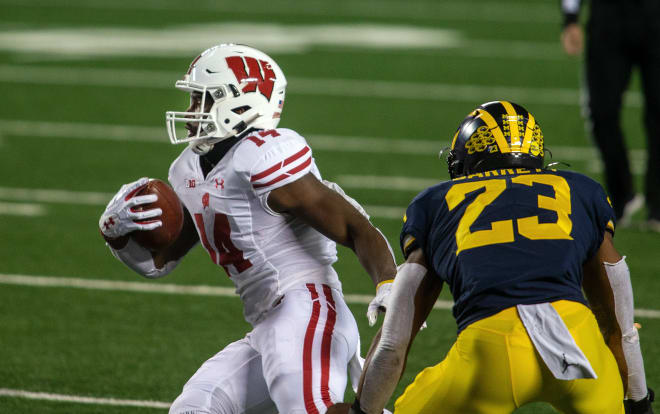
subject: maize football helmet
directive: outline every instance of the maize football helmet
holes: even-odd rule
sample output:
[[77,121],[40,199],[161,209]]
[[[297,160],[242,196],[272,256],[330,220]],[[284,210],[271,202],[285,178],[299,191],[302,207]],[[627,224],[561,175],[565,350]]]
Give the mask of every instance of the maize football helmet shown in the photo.
[[[207,49],[194,59],[182,80],[178,80],[175,85],[177,89],[190,93],[196,92],[201,94],[201,103],[194,112],[184,112],[170,111],[166,112],[166,123],[169,137],[173,144],[189,142],[199,154],[206,152],[216,143],[224,139],[237,135],[250,128],[265,129],[275,129],[279,121],[285,96],[286,79],[282,71],[275,61],[264,53],[248,46],[232,44],[222,44]],[[190,123],[196,127],[185,136],[178,136],[176,128],[178,123]],[[206,111],[208,99],[214,100],[210,110]]]
[[495,101],[482,104],[468,115],[460,124],[453,138],[447,161],[451,179],[461,176],[501,168],[543,168],[544,160],[544,149],[542,132],[531,113],[519,105],[506,101]]

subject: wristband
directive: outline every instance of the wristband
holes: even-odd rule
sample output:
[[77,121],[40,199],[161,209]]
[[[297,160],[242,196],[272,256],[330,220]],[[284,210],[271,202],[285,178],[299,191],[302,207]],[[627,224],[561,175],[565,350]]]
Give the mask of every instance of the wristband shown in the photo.
[[377,284],[376,289],[377,290],[383,285],[389,283],[393,283],[394,279],[390,279],[382,281]]

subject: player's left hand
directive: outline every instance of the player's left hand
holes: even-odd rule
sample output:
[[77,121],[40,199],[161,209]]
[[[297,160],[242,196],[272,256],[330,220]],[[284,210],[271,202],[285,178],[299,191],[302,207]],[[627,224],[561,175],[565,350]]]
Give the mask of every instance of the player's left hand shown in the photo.
[[379,312],[386,312],[388,298],[391,292],[392,287],[393,283],[393,278],[382,282],[378,284],[376,295],[372,301],[368,305],[367,315],[369,326],[374,326],[377,320]]
[[626,414],[653,414],[653,410],[651,404],[654,400],[654,393],[652,389],[648,387],[648,393],[646,397],[640,401],[624,400],[624,406]]

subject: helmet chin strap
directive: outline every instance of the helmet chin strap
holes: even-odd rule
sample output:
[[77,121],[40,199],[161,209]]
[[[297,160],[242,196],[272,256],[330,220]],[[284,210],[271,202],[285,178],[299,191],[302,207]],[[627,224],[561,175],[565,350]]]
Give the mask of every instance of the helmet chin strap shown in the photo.
[[248,134],[254,129],[249,126],[262,114],[257,113],[248,119],[240,122],[234,126],[233,130],[236,134],[224,138],[214,137],[206,138],[196,141],[192,141],[190,144],[194,153],[201,155],[208,153],[217,143],[236,136],[242,137]]

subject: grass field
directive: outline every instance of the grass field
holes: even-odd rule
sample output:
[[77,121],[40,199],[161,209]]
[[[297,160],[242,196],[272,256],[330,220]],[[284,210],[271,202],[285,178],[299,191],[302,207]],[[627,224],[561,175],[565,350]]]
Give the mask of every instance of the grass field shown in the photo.
[[[289,87],[281,126],[295,129],[308,138],[322,173],[363,204],[393,245],[397,247],[402,213],[417,191],[449,177],[436,152],[447,145],[459,121],[478,104],[492,99],[509,99],[524,105],[536,116],[555,159],[600,180],[602,169],[584,129],[579,107],[581,61],[563,56],[559,43],[559,12],[557,3],[540,0],[470,0],[216,1],[143,0],[0,0],[0,88],[3,98],[0,123],[0,413],[162,413],[203,361],[248,331],[238,298],[226,295],[231,282],[200,247],[191,252],[174,273],[159,281],[145,281],[112,258],[98,233],[97,221],[111,195],[124,183],[145,176],[166,179],[169,165],[182,148],[169,145],[164,124],[164,111],[185,109],[188,97],[172,88],[195,55],[212,44],[233,41],[258,46],[276,58],[288,77]],[[616,243],[631,267],[649,385],[660,388],[660,255],[660,234],[643,231],[644,211],[635,216],[632,227],[617,231]],[[396,397],[422,368],[440,361],[455,339],[455,324],[448,309],[437,309],[428,320],[429,328],[418,335]],[[370,281],[350,251],[341,248],[337,269],[360,327],[365,351],[376,329],[367,327],[365,296],[374,294]],[[639,190],[645,161],[639,83],[634,77],[623,116]],[[520,413],[551,413],[553,409],[538,403],[519,409]],[[445,291],[440,299],[451,300]]]

